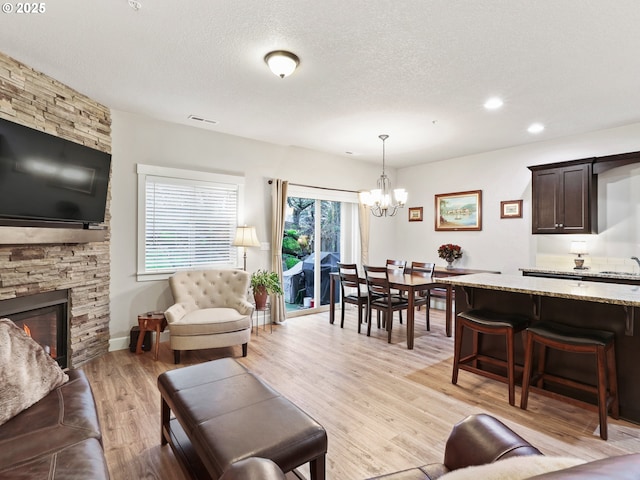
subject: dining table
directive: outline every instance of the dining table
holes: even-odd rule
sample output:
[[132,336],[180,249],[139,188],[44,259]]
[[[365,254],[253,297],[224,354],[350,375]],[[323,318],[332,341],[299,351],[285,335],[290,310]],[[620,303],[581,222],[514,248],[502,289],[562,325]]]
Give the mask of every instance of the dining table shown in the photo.
[[[389,271],[388,276],[390,287],[399,291],[406,292],[407,296],[408,305],[406,317],[407,327],[407,349],[413,349],[415,333],[414,329],[415,321],[415,297],[416,293],[438,288],[446,290],[445,327],[446,335],[451,337],[452,315],[452,288],[451,284],[440,282],[440,279],[434,276],[426,277],[408,272],[402,273],[395,273]],[[329,320],[332,325],[335,320],[335,315],[336,283],[339,282],[339,272],[331,272],[330,277]],[[360,276],[360,283],[366,284],[366,279]]]

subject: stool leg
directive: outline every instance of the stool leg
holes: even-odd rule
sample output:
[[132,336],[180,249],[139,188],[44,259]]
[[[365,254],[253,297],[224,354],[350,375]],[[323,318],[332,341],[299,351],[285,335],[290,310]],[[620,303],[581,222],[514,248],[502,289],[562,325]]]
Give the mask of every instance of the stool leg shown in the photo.
[[544,382],[544,372],[546,364],[546,345],[539,343],[539,358],[537,370],[537,379],[536,384],[538,388],[543,388]]
[[463,330],[463,326],[461,321],[456,316],[455,325],[454,352],[453,368],[452,379],[452,384],[457,384],[458,375],[459,367],[459,362],[461,354],[461,347]]
[[514,353],[514,333],[512,328],[508,328],[505,335],[506,339],[507,357],[507,376],[508,382],[509,400],[509,404],[514,407],[515,404],[515,385],[514,374],[515,370]]
[[474,330],[472,332],[472,353],[474,358],[473,359],[473,367],[478,368],[477,358],[478,354],[479,336],[479,332],[478,332]]
[[325,480],[326,476],[325,465],[325,459],[326,455],[322,455],[317,457],[309,462],[310,472],[310,480]]
[[606,361],[605,346],[597,346],[596,351],[597,362],[598,402],[599,421],[600,429],[600,436],[603,440],[607,440],[608,436],[607,421],[608,412],[607,403],[607,394]]
[[611,412],[611,416],[615,419],[619,419],[619,403],[617,379],[617,374],[615,350],[613,342],[607,352],[608,381],[609,387],[609,395],[611,399],[611,404],[610,408]]
[[522,384],[521,401],[520,408],[526,410],[527,408],[528,397],[529,391],[529,384],[531,376],[531,372],[533,360],[533,351],[534,343],[533,334],[527,332],[526,337],[526,342],[524,366]]

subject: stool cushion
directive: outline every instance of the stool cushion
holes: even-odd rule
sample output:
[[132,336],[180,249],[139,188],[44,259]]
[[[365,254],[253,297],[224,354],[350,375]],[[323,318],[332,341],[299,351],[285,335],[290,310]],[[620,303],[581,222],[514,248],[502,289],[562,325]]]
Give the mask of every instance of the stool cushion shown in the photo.
[[553,322],[541,321],[529,327],[528,331],[541,337],[571,345],[599,345],[603,346],[608,344],[614,340],[614,333],[606,331],[573,327]]
[[494,326],[497,327],[510,327],[516,330],[526,328],[530,324],[530,319],[527,317],[519,315],[500,313],[488,310],[479,309],[463,312],[458,314],[462,319],[488,327]]

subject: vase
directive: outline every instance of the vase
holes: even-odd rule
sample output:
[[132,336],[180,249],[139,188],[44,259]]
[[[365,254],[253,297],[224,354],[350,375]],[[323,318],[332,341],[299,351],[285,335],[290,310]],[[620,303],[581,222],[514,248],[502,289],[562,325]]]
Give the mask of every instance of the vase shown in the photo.
[[256,310],[265,310],[268,298],[268,294],[264,286],[258,286],[254,288],[254,298],[255,302]]
[[454,268],[453,264],[454,260],[453,258],[446,258],[447,264],[446,269],[449,270],[454,269]]

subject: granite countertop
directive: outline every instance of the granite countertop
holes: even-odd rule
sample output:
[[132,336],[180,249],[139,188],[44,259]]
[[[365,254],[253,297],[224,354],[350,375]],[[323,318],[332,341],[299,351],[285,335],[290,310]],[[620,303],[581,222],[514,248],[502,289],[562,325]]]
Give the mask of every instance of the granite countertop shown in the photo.
[[527,272],[548,274],[569,276],[582,277],[608,278],[615,279],[636,280],[640,279],[640,274],[636,274],[631,272],[623,272],[601,271],[586,269],[581,270],[571,269],[555,269],[535,267],[529,268],[520,268],[519,270],[523,272]]
[[640,307],[640,286],[613,283],[583,282],[576,280],[560,279],[523,276],[511,274],[492,274],[484,273],[468,275],[438,278],[438,282],[461,286],[467,286],[487,289],[562,298],[582,300],[603,303]]

